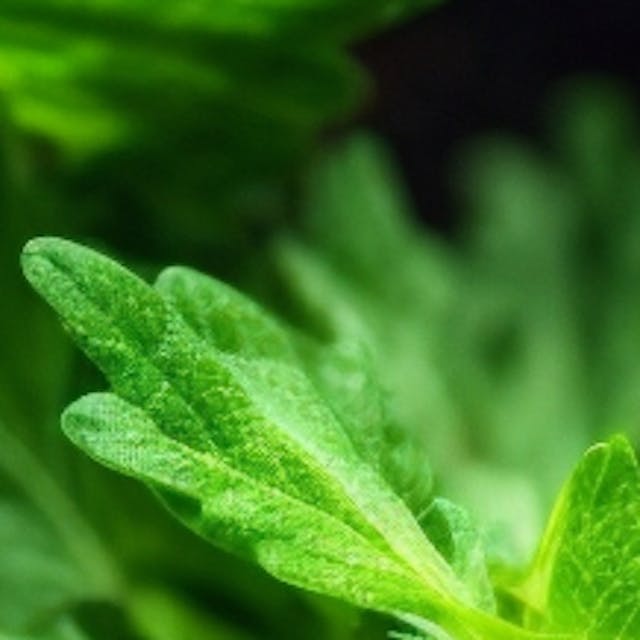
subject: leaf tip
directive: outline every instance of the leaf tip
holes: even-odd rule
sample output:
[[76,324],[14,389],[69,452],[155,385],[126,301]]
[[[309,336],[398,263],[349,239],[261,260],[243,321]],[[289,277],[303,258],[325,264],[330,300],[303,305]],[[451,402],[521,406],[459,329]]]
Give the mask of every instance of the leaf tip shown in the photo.
[[49,270],[50,260],[55,254],[59,253],[62,247],[71,243],[60,238],[43,236],[34,238],[28,241],[23,248],[20,259],[22,270],[28,281],[38,290],[44,276]]
[[92,423],[95,401],[103,395],[95,393],[81,397],[69,405],[63,412],[60,419],[62,431],[72,442],[78,446],[82,446],[87,426]]
[[605,441],[594,444],[588,449],[584,457],[585,460],[592,460],[599,457],[605,457],[609,455],[613,455],[617,457],[627,458],[635,461],[636,457],[634,448],[628,437],[620,432],[611,436]]
[[154,285],[157,290],[166,292],[172,290],[176,285],[184,283],[185,279],[196,273],[184,266],[172,265],[163,269],[156,278]]
[[57,249],[63,244],[67,244],[70,242],[61,238],[50,236],[42,236],[30,239],[25,245],[22,252],[22,258],[27,260],[31,257],[45,255],[51,252],[52,249]]

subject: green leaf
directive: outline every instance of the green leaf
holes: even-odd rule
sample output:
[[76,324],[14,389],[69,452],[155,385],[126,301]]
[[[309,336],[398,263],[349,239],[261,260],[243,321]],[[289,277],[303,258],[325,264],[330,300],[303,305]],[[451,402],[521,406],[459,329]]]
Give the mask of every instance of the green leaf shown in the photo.
[[262,357],[247,358],[223,352],[200,340],[159,294],[115,263],[91,251],[62,240],[42,239],[29,242],[23,257],[26,276],[62,316],[75,339],[106,374],[116,394],[93,394],[70,406],[63,419],[65,431],[79,445],[102,462],[152,485],[180,518],[204,536],[225,547],[251,557],[282,580],[382,611],[406,610],[424,614],[447,607],[452,595],[466,592],[442,558],[430,544],[404,505],[357,455],[343,427],[303,373],[287,362]]
[[[451,299],[455,275],[448,247],[423,231],[415,222],[416,215],[390,154],[379,140],[370,135],[362,133],[353,136],[321,160],[310,175],[306,197],[306,210],[303,238],[309,246],[331,262],[346,283],[358,285],[365,290],[353,298],[369,297],[374,293],[390,301],[403,302],[410,298],[418,311],[429,307],[434,314],[441,313],[446,302]],[[380,270],[381,255],[394,260],[394,270]]]
[[638,638],[640,633],[640,608],[637,600],[640,589],[640,473],[635,454],[626,438],[618,435],[607,443],[594,446],[585,455],[562,492],[556,504],[530,576],[522,590],[526,601],[531,607],[529,626],[545,631],[565,633],[588,640],[614,637],[623,640]]
[[334,412],[340,419],[360,456],[366,461],[384,478],[415,514],[421,512],[432,499],[433,481],[432,472],[424,448],[402,428],[397,423],[390,406],[390,393],[380,384],[374,357],[368,345],[355,339],[339,340],[327,345],[309,341],[302,344],[300,348],[308,374]]

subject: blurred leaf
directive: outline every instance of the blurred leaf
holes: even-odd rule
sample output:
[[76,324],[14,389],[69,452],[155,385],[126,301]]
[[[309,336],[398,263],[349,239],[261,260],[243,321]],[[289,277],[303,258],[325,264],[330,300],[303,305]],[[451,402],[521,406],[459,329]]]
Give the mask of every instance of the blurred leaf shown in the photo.
[[10,431],[0,424],[0,536],[3,548],[11,551],[2,555],[0,571],[3,577],[0,587],[0,630],[22,632],[47,628],[59,615],[86,599],[111,599],[117,597],[120,579],[98,538],[76,509],[75,505],[60,489],[43,465]]
[[292,0],[259,0],[241,3],[225,0],[213,4],[208,0],[198,0],[186,6],[162,2],[150,13],[148,0],[137,0],[126,4],[118,0],[104,0],[87,6],[75,0],[22,0],[9,0],[5,3],[7,15],[23,18],[33,15],[52,18],[64,17],[71,21],[84,19],[96,23],[102,22],[107,29],[123,23],[145,28],[158,28],[193,34],[240,33],[248,36],[265,35],[297,37],[304,41],[338,41],[359,36],[364,31],[371,30],[437,3],[436,0],[374,0],[366,4],[361,0],[310,0],[303,2]]
[[[548,113],[554,155],[532,150],[523,140],[487,139],[476,141],[465,159],[461,185],[465,195],[464,207],[469,216],[465,241],[464,304],[452,342],[457,345],[456,376],[460,399],[487,438],[485,455],[528,471],[547,501],[571,462],[590,440],[620,429],[636,432],[640,350],[640,308],[635,299],[640,280],[639,220],[640,194],[637,187],[640,168],[636,107],[625,89],[606,79],[581,77],[564,82],[553,99]],[[544,464],[544,478],[536,472]]]
[[0,471],[3,482],[2,491],[9,493],[10,489],[33,507],[40,516],[44,518],[56,533],[60,541],[74,560],[85,567],[85,576],[92,585],[92,589],[105,595],[112,595],[117,589],[119,579],[109,557],[105,552],[98,537],[76,509],[76,505],[58,485],[43,463],[13,433],[0,423]]
[[619,203],[617,191],[628,178],[628,170],[638,152],[637,145],[640,134],[638,123],[637,108],[629,98],[630,90],[608,77],[586,77],[570,78],[558,88],[551,101],[548,118],[555,148],[568,169],[582,197],[589,202],[586,214],[610,222],[611,211],[606,208]]
[[[359,104],[364,88],[362,73],[347,55],[345,43],[435,3],[431,0],[351,0],[273,1],[199,0],[189,3],[107,0],[90,4],[76,0],[9,0],[0,7],[0,90],[4,94],[12,120],[22,129],[50,140],[75,167],[87,172],[87,160],[99,159],[102,167],[133,192],[142,190],[160,212],[167,192],[173,201],[188,197],[193,208],[194,193],[206,194],[230,207],[242,187],[289,175],[319,129],[348,115]],[[137,176],[136,185],[129,184],[132,172]]]
[[[43,185],[36,186],[29,181],[30,165],[21,154],[26,152],[18,143],[11,128],[7,122],[0,101],[0,219],[2,226],[0,237],[0,288],[12,312],[0,314],[0,362],[5,364],[0,367],[0,416],[3,422],[18,430],[34,449],[43,449],[51,444],[45,433],[45,427],[55,419],[66,380],[69,348],[60,338],[49,318],[33,303],[33,299],[21,276],[16,256],[26,240],[41,225],[46,225],[50,220],[56,207],[55,196]],[[43,200],[51,210],[44,211]],[[38,425],[37,437],[33,433]]]
[[7,550],[0,559],[0,571],[2,578],[0,585],[0,630],[17,633],[40,628],[59,613],[87,596],[87,581],[82,574],[82,570],[61,549],[54,531],[37,513],[16,502],[0,501],[0,545]]
[[[131,136],[157,135],[167,118],[180,126],[175,133],[183,138],[192,126],[216,135],[236,135],[236,142],[255,145],[260,141],[247,130],[238,132],[233,120],[266,133],[265,127],[289,125],[292,135],[297,126],[302,131],[333,115],[351,101],[352,66],[327,47],[294,51],[267,39],[243,36],[227,31],[194,32],[184,28],[154,25],[153,13],[144,8],[145,21],[135,23],[120,14],[126,7],[101,8],[95,16],[89,7],[73,8],[73,2],[43,9],[41,0],[29,7],[21,2],[14,18],[10,6],[3,5],[4,44],[5,84],[10,110],[21,124],[68,142],[72,148],[98,148],[119,143]],[[70,126],[70,116],[81,109],[82,115],[75,128]],[[209,107],[206,121],[195,117],[201,107]],[[234,119],[223,127],[218,118],[223,114]],[[165,87],[173,87],[168,96]]]
[[576,227],[580,220],[580,213],[563,177],[527,148],[509,141],[483,140],[467,158],[465,180],[470,217],[462,295],[464,306],[456,318],[457,380],[463,402],[470,404],[476,421],[484,436],[481,446],[491,458],[534,474],[544,463],[547,473],[539,488],[548,496],[554,494],[573,461],[588,445],[588,394],[584,372],[585,360],[580,323],[579,292],[575,287]]
[[[388,158],[379,143],[361,134],[319,164],[310,181],[307,212],[300,240],[279,243],[277,251],[282,276],[289,294],[287,314],[326,341],[360,340],[371,350],[375,374],[388,394],[391,422],[402,427],[401,442],[408,443],[405,453],[424,451],[427,437],[430,447],[439,454],[433,459],[438,469],[447,466],[458,453],[461,443],[461,422],[444,374],[447,364],[441,358],[446,352],[445,336],[455,298],[456,269],[446,246],[420,232],[412,220],[409,206]],[[380,259],[393,267],[384,269]]]

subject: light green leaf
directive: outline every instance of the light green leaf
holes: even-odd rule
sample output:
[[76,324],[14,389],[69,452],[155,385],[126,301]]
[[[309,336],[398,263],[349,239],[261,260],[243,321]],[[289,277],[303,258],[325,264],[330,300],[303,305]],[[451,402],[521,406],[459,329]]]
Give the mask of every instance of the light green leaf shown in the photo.
[[573,637],[589,640],[616,638],[620,640],[635,640],[640,634],[640,474],[635,454],[626,438],[618,435],[607,443],[594,446],[586,453],[558,499],[530,576],[522,591],[531,608],[530,626],[540,630],[566,633]]
[[[198,452],[168,437],[140,410],[112,395],[96,394],[82,399],[70,407],[64,418],[65,432],[82,448],[100,461],[122,472],[136,476],[157,489],[173,511],[191,527],[217,544],[252,557],[269,571],[285,581],[347,599],[361,606],[378,606],[386,600],[396,608],[412,599],[415,607],[423,598],[419,583],[410,586],[411,575],[393,562],[374,545],[342,522],[312,505],[306,504],[227,466],[214,455]],[[344,576],[344,550],[349,549],[346,561],[352,576]]]
[[[389,612],[400,611],[435,618],[474,639],[458,609],[474,599],[430,542],[425,538],[410,512],[355,450],[345,428],[305,374],[290,362],[261,356],[259,347],[248,350],[249,356],[222,351],[197,336],[168,302],[156,291],[112,261],[78,245],[58,239],[38,239],[27,244],[22,260],[27,278],[62,316],[73,337],[106,374],[116,394],[93,394],[78,401],[65,412],[63,423],[66,433],[87,452],[105,464],[150,484],[181,520],[217,544],[250,557],[283,581],[341,598],[358,605]],[[485,620],[478,612],[469,608],[467,618]],[[220,344],[234,344],[228,337]]]
[[309,376],[343,424],[360,456],[372,466],[392,487],[414,514],[421,512],[432,499],[433,481],[432,472],[424,449],[418,441],[398,425],[392,411],[390,393],[382,387],[377,375],[377,368],[374,357],[368,345],[355,339],[341,339],[325,346],[310,342],[302,344],[303,357]]

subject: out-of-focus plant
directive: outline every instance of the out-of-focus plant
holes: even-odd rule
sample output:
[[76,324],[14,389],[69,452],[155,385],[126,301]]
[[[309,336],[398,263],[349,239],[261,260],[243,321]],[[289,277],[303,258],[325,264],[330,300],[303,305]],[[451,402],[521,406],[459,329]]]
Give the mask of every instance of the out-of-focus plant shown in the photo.
[[[463,223],[452,243],[420,231],[398,180],[378,145],[365,137],[354,140],[319,165],[309,185],[307,212],[297,236],[279,244],[276,254],[288,293],[286,313],[323,337],[366,332],[376,350],[380,375],[392,392],[398,422],[438,450],[437,473],[458,485],[462,476],[457,464],[477,472],[463,490],[471,493],[491,475],[508,474],[499,484],[521,486],[524,472],[546,504],[580,451],[594,438],[605,437],[617,429],[636,433],[638,360],[637,311],[633,293],[639,279],[640,251],[636,240],[640,209],[637,174],[640,160],[634,105],[623,90],[606,80],[581,78],[567,82],[557,91],[549,110],[548,142],[545,152],[507,136],[477,140],[457,160],[456,183]],[[488,460],[492,471],[475,466]]]
[[[209,249],[223,230],[227,238],[242,234],[243,227],[233,220],[241,216],[256,218],[274,216],[282,182],[310,152],[311,142],[322,127],[344,120],[360,102],[366,89],[366,78],[347,52],[348,44],[430,5],[435,0],[347,0],[277,1],[197,0],[187,3],[111,0],[92,3],[62,0],[5,1],[0,11],[0,87],[11,122],[20,130],[36,136],[51,148],[51,156],[73,170],[75,178],[102,207],[128,206],[153,219],[149,237],[159,243],[166,231]],[[179,206],[183,220],[176,225],[174,212]]]

